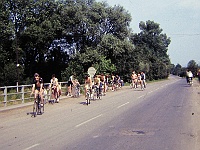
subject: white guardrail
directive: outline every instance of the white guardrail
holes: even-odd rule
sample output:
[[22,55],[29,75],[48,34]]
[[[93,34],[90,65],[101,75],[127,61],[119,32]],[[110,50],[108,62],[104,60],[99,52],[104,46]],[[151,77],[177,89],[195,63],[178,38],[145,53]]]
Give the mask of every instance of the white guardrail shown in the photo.
[[[9,104],[15,104],[28,102],[33,101],[33,98],[35,97],[30,97],[30,96],[32,89],[32,84],[30,85],[24,85],[12,86],[8,86],[0,87],[0,107],[4,106],[5,107]],[[44,83],[44,88],[48,91],[46,95],[43,96],[46,96],[46,99],[50,100],[51,96],[51,90],[48,90],[49,84],[51,83]],[[65,94],[67,90],[67,82],[59,82],[59,84],[61,87],[61,92]]]

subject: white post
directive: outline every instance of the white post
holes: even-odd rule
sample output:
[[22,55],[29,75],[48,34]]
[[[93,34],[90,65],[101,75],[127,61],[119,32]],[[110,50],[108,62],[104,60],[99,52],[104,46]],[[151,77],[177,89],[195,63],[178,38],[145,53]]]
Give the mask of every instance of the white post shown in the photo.
[[17,88],[17,94],[19,91],[18,84],[18,80],[16,84]]
[[4,92],[4,105],[6,108],[7,104],[7,87],[5,87]]

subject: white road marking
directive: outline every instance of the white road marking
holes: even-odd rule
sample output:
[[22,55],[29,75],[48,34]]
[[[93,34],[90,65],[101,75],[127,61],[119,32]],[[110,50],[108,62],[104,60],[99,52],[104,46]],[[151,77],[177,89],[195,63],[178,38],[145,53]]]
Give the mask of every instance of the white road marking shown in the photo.
[[138,97],[138,99],[144,97],[146,95],[142,95]]
[[117,107],[118,108],[122,107],[130,103],[128,102],[126,103],[125,103]]
[[147,93],[149,93],[149,94],[154,92],[155,91],[151,91]]
[[23,150],[29,150],[35,147],[41,145],[39,144],[35,144],[31,146]]
[[74,127],[79,127],[93,120],[102,116],[104,114],[101,114],[88,120],[77,125]]

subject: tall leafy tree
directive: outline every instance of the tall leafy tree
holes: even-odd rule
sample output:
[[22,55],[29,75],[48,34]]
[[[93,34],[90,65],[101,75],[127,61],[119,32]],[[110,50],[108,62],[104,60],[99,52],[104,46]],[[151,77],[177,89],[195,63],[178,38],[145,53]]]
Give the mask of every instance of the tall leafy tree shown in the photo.
[[[150,79],[167,77],[170,63],[167,53],[167,48],[170,43],[170,39],[163,33],[158,24],[151,21],[141,22],[139,25],[141,32],[137,34],[133,34],[129,26],[131,21],[131,16],[123,7],[119,6],[110,7],[106,2],[99,3],[94,0],[27,0],[5,0],[0,2],[0,27],[1,31],[0,36],[0,57],[1,67],[0,65],[1,75],[0,80],[7,84],[15,83],[17,79],[17,72],[24,81],[24,77],[31,77],[35,72],[39,72],[47,83],[49,81],[51,74],[56,73],[57,77],[66,80],[69,75],[74,74],[81,78],[83,73],[87,72],[88,67],[94,66],[98,69],[98,73],[107,72],[114,72],[124,77],[128,78],[132,70],[142,70],[147,72]],[[15,66],[20,63],[19,67]],[[5,78],[8,81],[4,82]]]
[[162,33],[162,29],[160,28],[158,23],[156,23],[153,21],[147,20],[149,21],[144,22],[140,22],[139,27],[141,31],[141,32],[137,34],[133,34],[131,39],[137,50],[135,54],[140,59],[136,59],[138,60],[144,64],[147,64],[149,67],[148,73],[146,69],[146,71],[149,78],[150,79],[158,79],[165,78],[168,76],[170,67],[170,60],[168,55],[167,54],[168,47],[170,43],[171,39],[167,37],[167,35]]
[[191,71],[193,71],[191,72],[195,75],[193,76],[196,76],[198,69],[198,65],[195,60],[190,60],[187,65],[187,69]]

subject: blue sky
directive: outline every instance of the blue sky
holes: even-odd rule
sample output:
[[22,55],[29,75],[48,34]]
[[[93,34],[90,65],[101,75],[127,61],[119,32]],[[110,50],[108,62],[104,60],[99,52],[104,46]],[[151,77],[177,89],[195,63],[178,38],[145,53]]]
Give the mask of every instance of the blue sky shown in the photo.
[[132,18],[131,27],[134,33],[139,33],[140,31],[138,26],[140,21],[145,21],[150,20],[160,24],[160,28],[164,29],[163,30],[163,34],[164,33],[168,34],[166,35],[171,38],[171,43],[168,49],[168,53],[172,63],[176,65],[176,64],[180,64],[185,68],[190,60],[195,60],[200,66],[200,0],[150,0],[152,1],[146,0],[95,0],[101,2],[103,1],[108,3],[109,6],[120,5],[122,6],[131,14]]

